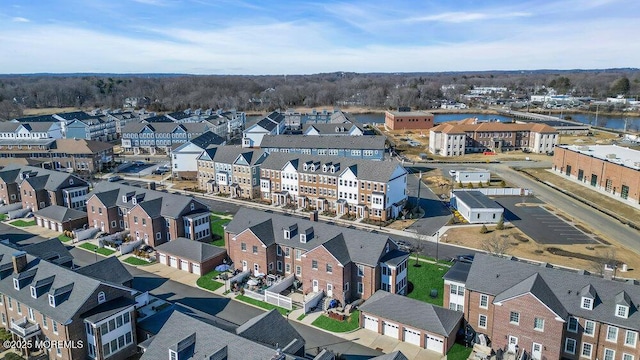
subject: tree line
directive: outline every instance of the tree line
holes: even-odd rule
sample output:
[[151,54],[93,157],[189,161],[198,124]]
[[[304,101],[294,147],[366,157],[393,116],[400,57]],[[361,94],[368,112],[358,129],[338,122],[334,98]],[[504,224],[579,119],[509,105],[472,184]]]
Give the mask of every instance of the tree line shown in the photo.
[[[456,100],[471,88],[481,86],[508,87],[507,97],[526,99],[531,94],[544,93],[547,87],[553,87],[560,93],[568,93],[578,96],[601,98],[618,95],[635,96],[640,95],[640,69],[613,69],[608,70],[572,71],[523,71],[499,72],[363,74],[341,72],[307,75],[230,76],[220,75],[201,76],[185,75],[11,75],[0,76],[0,118],[8,119],[20,116],[24,108],[70,107],[89,108],[122,108],[125,98],[147,98],[150,102],[144,106],[151,111],[174,111],[190,108],[234,108],[245,111],[268,111],[293,107],[340,107],[357,106],[378,109],[391,109],[408,105],[416,109],[427,109],[439,106],[441,100]],[[442,86],[454,84],[443,91]]]

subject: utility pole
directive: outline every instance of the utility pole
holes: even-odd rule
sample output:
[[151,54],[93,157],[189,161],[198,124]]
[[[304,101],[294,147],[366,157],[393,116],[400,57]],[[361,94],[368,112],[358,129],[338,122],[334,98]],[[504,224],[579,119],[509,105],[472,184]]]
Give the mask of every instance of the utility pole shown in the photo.
[[420,170],[418,180],[418,190],[417,194],[416,207],[419,207],[420,196],[421,188],[421,181],[422,173]]
[[439,230],[436,234],[436,262],[438,262],[439,258],[439,241],[440,233]]

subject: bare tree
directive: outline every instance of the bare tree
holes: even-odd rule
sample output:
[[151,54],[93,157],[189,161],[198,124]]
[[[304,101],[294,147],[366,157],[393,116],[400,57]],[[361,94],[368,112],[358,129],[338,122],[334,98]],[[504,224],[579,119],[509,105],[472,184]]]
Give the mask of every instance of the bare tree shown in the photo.
[[421,234],[416,232],[414,235],[415,240],[416,240],[415,244],[411,247],[411,251],[415,254],[415,262],[414,266],[417,267],[421,266],[420,265],[419,260],[419,254],[424,250],[425,244],[429,237],[425,234]]
[[510,237],[505,235],[500,236],[494,233],[493,235],[489,237],[482,241],[481,246],[482,250],[490,254],[502,256],[502,255],[506,254],[509,249],[513,246],[510,241]]
[[604,250],[598,252],[591,262],[589,270],[603,277],[608,270],[613,268],[614,272],[618,262],[616,259],[616,250],[613,248],[607,248]]

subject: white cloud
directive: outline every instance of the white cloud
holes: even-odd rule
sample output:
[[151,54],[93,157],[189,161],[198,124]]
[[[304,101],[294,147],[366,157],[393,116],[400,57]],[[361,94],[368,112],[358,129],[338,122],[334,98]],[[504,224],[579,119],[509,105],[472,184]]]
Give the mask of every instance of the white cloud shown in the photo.
[[146,5],[161,6],[168,6],[169,4],[167,1],[163,0],[131,0],[133,1],[142,4]]
[[482,20],[503,19],[524,17],[528,17],[532,14],[525,12],[508,12],[504,13],[500,12],[446,12],[438,14],[420,17],[414,17],[405,19],[404,22],[437,22],[460,23],[476,21]]
[[30,20],[26,18],[22,17],[13,17],[12,20],[13,22],[17,22],[26,23],[30,22]]

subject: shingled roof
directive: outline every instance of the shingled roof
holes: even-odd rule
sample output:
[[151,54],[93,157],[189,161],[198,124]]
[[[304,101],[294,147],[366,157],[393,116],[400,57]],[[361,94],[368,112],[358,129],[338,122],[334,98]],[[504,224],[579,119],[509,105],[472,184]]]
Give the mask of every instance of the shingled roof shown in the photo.
[[226,252],[224,248],[219,247],[181,237],[178,238],[160,245],[155,248],[159,252],[165,253],[196,262],[202,262],[218,256]]
[[281,314],[276,309],[272,309],[247,321],[236,329],[236,334],[248,339],[273,348],[283,348],[283,351],[294,354],[298,354],[301,349],[304,356],[304,350],[305,340]]
[[62,206],[56,205],[52,205],[44,208],[35,212],[34,215],[58,222],[62,223],[64,222],[81,219],[83,218],[87,218],[87,214],[86,212],[73,209]]
[[381,150],[385,149],[386,137],[381,135],[363,136],[333,136],[329,135],[323,136],[291,135],[264,135],[260,145],[261,148],[294,148],[337,149],[375,150]]

